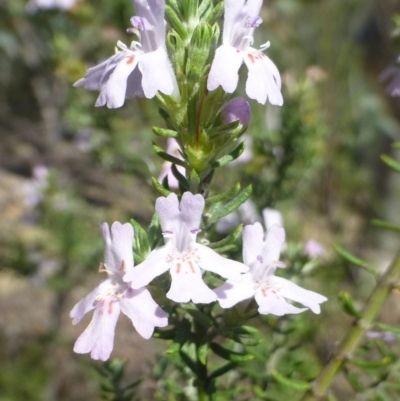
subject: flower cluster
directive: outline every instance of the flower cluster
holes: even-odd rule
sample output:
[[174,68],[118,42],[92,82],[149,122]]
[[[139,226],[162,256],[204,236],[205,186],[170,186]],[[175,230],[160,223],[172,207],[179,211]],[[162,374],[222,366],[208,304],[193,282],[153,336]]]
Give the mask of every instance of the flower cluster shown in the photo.
[[[296,307],[286,302],[284,298],[301,303],[316,313],[320,312],[319,304],[327,299],[311,291],[305,290],[283,278],[274,276],[275,269],[285,267],[279,260],[279,254],[285,238],[284,230],[275,224],[268,232],[264,242],[261,223],[246,226],[243,235],[243,256],[244,264],[222,257],[210,248],[195,241],[200,229],[201,218],[205,204],[203,196],[185,192],[180,202],[175,194],[158,198],[156,202],[156,211],[160,219],[165,241],[165,245],[152,251],[142,263],[134,268],[132,246],[134,235],[132,225],[115,222],[111,227],[111,233],[107,223],[103,223],[101,227],[105,249],[104,262],[100,266],[100,272],[106,272],[108,277],[88,295],[76,304],[70,314],[74,324],[78,323],[86,313],[94,309],[92,322],[76,341],[74,351],[80,353],[91,353],[92,359],[108,360],[113,347],[115,328],[120,311],[129,317],[139,334],[146,339],[151,337],[155,327],[164,327],[168,325],[167,315],[154,301],[150,293],[145,287],[156,277],[168,271],[171,277],[171,286],[166,297],[178,303],[210,303],[218,300],[222,308],[228,308],[245,299],[255,297],[261,314],[271,313],[277,315],[302,312],[307,309]],[[203,274],[209,271],[229,280],[213,291],[203,282]]]
[[[100,90],[100,95],[95,103],[97,107],[105,105],[109,108],[117,108],[122,106],[126,98],[130,98],[135,96],[153,98],[158,92],[175,97],[178,101],[180,97],[177,81],[167,52],[166,41],[166,31],[164,18],[165,10],[165,0],[133,0],[135,10],[137,15],[131,18],[131,27],[127,31],[136,35],[140,41],[134,41],[128,46],[121,42],[117,43],[118,51],[111,57],[95,67],[89,68],[85,77],[76,82],[73,86],[83,86],[89,90]],[[258,49],[252,47],[254,31],[261,24],[262,20],[259,15],[262,5],[262,0],[225,0],[225,19],[223,31],[223,43],[216,51],[208,78],[207,89],[212,92],[220,86],[228,93],[233,93],[237,87],[239,78],[238,71],[244,62],[248,69],[248,77],[246,85],[246,94],[264,105],[268,99],[273,105],[282,105],[281,80],[277,66],[263,53],[270,45],[269,41]]]

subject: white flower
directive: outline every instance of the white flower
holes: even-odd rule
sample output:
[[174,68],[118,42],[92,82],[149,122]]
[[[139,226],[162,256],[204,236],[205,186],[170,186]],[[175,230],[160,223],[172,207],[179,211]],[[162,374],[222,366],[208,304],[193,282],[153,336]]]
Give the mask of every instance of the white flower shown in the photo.
[[254,31],[262,21],[259,15],[263,0],[225,0],[225,16],[223,32],[223,44],[217,49],[208,78],[207,88],[211,91],[220,86],[228,93],[233,93],[238,84],[238,71],[244,61],[248,69],[248,76],[246,84],[246,92],[249,97],[256,100],[262,104],[266,104],[267,98],[272,105],[283,105],[283,99],[281,93],[281,80],[279,72],[274,63],[262,52],[270,46],[269,42],[262,46],[259,50],[252,47]]
[[116,54],[97,66],[89,69],[85,77],[76,82],[73,86],[82,86],[90,90],[102,90],[96,102],[96,107],[105,105],[109,108],[117,108],[122,106],[126,98],[137,96],[153,98],[158,91],[168,95],[179,96],[176,79],[167,53],[165,41],[165,24],[164,20],[165,0],[134,0],[135,9],[138,15],[130,19],[133,26],[130,30],[139,36],[140,42],[132,41],[130,48],[120,41],[116,44],[120,50]]
[[172,278],[171,287],[167,294],[168,298],[176,302],[187,302],[191,300],[195,303],[209,303],[217,299],[216,295],[204,282],[202,278],[202,270],[210,271],[233,281],[240,281],[242,277],[241,273],[245,272],[249,269],[241,263],[224,258],[211,249],[195,241],[199,230],[201,217],[205,204],[204,199],[200,194],[194,195],[186,191],[182,197],[180,204],[177,195],[171,194],[167,197],[159,197],[156,202],[156,211],[159,216],[165,240],[165,246],[153,250],[145,260],[124,276],[124,280],[134,280],[131,285],[135,288],[147,285],[151,280],[169,270]]
[[271,208],[264,208],[262,211],[264,222],[265,228],[266,226],[266,231],[268,231],[275,225],[282,227],[283,225],[283,218],[281,212],[275,209]]
[[[215,289],[221,307],[228,308],[243,300],[254,297],[259,306],[258,310],[260,314],[272,314],[280,316],[286,314],[298,314],[309,308],[315,313],[320,313],[320,303],[324,302],[327,298],[319,294],[302,288],[286,279],[274,276],[276,268],[286,267],[279,259],[280,251],[285,239],[284,229],[275,225],[268,232],[264,242],[263,237],[263,230],[260,222],[244,227],[243,238],[243,256],[244,262],[250,269],[249,273],[243,274],[243,281],[239,283],[228,282]],[[288,303],[285,299],[301,303],[307,308],[298,308]]]
[[134,235],[132,226],[128,223],[123,225],[118,222],[114,222],[111,228],[111,234],[107,223],[101,224],[101,229],[105,246],[104,262],[101,266],[100,272],[106,272],[108,277],[88,295],[76,304],[69,314],[73,320],[73,324],[77,324],[85,314],[94,309],[93,320],[77,340],[74,346],[74,351],[78,353],[90,353],[93,359],[107,360],[113,348],[115,327],[121,311],[130,318],[134,326],[140,335],[146,339],[151,337],[155,327],[165,327],[168,323],[167,316],[155,302],[147,289],[143,288],[132,289],[131,283],[127,283],[122,280],[124,274],[131,271],[133,267],[133,259],[132,244]]

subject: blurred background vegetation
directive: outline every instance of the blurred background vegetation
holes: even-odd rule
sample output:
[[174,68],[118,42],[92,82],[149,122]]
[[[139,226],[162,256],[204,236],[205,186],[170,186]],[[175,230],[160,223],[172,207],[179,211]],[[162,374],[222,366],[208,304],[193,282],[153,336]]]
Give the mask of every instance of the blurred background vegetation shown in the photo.
[[[0,401],[99,400],[99,382],[88,356],[77,356],[72,353],[73,342],[85,326],[72,327],[68,315],[70,308],[98,282],[97,266],[102,259],[102,245],[98,226],[102,221],[127,220],[131,217],[144,224],[149,224],[157,194],[152,188],[150,176],[159,176],[162,162],[153,156],[151,127],[162,124],[155,101],[131,98],[120,110],[94,109],[97,93],[71,87],[90,67],[110,56],[118,39],[128,43],[133,39],[125,32],[134,10],[130,0],[79,0],[69,9],[41,9],[23,0],[0,0],[0,385]],[[267,399],[257,389],[263,387],[263,352],[280,344],[293,350],[289,358],[285,350],[279,357],[279,368],[286,374],[297,370],[303,379],[313,378],[351,321],[341,312],[336,297],[340,290],[349,290],[357,303],[365,299],[374,284],[370,278],[335,255],[332,244],[338,243],[381,269],[387,265],[397,247],[398,236],[370,225],[371,218],[381,218],[400,224],[400,180],[381,161],[380,154],[396,155],[390,144],[399,140],[400,100],[386,95],[378,74],[394,63],[400,52],[394,17],[400,9],[399,0],[271,0],[265,2],[262,13],[263,23],[256,34],[256,45],[272,41],[268,53],[283,75],[285,105],[281,108],[252,104],[252,120],[247,133],[253,138],[247,141],[253,155],[250,161],[217,171],[211,194],[226,189],[238,180],[245,184],[253,183],[253,199],[259,212],[267,206],[282,211],[289,241],[286,257],[295,266],[301,255],[302,244],[314,238],[326,249],[310,287],[329,297],[321,315],[289,319],[287,325],[297,323],[297,334],[285,343],[281,333],[259,347],[256,360],[236,374],[253,382],[253,392],[228,393],[230,385],[238,376],[222,379],[227,392],[220,399],[254,400]],[[162,378],[167,368],[162,359],[156,371],[152,366],[163,345],[156,340],[145,341],[135,334],[129,322],[122,319],[118,327],[114,356],[128,358],[127,375],[130,381],[149,375],[140,388],[141,399],[189,399]],[[389,323],[399,323],[399,294],[394,294],[381,318]],[[351,399],[354,389],[340,376],[335,384],[342,400]],[[307,349],[295,345],[310,338],[310,331],[314,333]],[[275,327],[277,320],[265,318],[266,327]],[[379,399],[364,392],[357,399]],[[167,391],[176,392],[175,398],[167,398]]]

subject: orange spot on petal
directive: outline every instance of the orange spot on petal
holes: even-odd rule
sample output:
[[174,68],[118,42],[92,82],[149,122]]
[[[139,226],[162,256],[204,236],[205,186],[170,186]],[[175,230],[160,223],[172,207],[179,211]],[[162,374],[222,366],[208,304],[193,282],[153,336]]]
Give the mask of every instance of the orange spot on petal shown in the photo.
[[188,262],[192,273],[195,273],[195,270],[193,266],[192,261],[190,261]]
[[128,65],[133,63],[135,59],[136,58],[132,56],[130,57],[129,58],[126,63],[127,65],[128,63]]
[[177,263],[177,268],[176,272],[179,273],[180,273],[181,269],[181,263]]
[[248,54],[248,57],[252,63],[255,63],[255,58],[253,54]]

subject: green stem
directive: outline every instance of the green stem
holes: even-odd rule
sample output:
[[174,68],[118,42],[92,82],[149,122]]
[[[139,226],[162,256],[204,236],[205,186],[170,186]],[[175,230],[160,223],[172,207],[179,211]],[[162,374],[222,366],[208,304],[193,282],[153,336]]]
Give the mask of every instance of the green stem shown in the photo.
[[389,295],[391,291],[397,284],[400,278],[400,250],[399,250],[388,269],[378,282],[363,309],[362,313],[362,317],[354,322],[353,326],[342,341],[337,351],[316,379],[312,387],[303,397],[300,401],[312,401],[320,399],[326,392],[330,386],[333,380],[342,367],[346,360],[355,350],[366,332],[375,319]]

